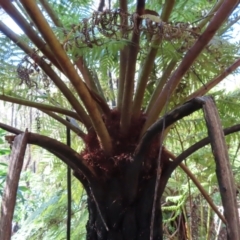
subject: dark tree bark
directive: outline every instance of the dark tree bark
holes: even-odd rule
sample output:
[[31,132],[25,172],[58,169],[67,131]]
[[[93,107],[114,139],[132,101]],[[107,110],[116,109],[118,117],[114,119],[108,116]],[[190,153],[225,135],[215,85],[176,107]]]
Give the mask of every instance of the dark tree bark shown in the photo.
[[[96,183],[96,185],[90,187],[86,187],[88,195],[88,201],[89,219],[86,227],[87,229],[87,240],[127,240],[131,239],[142,240],[150,240],[151,213],[153,204],[156,174],[154,174],[148,180],[143,175],[139,180],[141,183],[136,191],[137,194],[133,202],[129,202],[125,191],[126,187],[124,185],[122,176],[120,175],[107,180]],[[162,220],[159,197],[155,215],[154,234],[153,239],[160,240],[162,239]]]
[[12,232],[12,222],[14,211],[16,201],[18,185],[23,164],[23,161],[26,149],[28,133],[27,130],[25,132],[15,138],[12,145],[12,151],[9,163],[9,168],[3,195],[2,200],[1,208],[0,227],[0,240],[10,240]]

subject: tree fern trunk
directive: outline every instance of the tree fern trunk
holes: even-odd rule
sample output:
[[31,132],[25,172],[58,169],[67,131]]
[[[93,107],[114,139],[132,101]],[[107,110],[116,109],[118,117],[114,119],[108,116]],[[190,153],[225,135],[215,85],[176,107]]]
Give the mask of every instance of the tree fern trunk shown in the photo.
[[[86,227],[87,229],[87,240],[141,240],[150,240],[151,216],[154,195],[155,181],[155,176],[153,176],[149,179],[140,178],[141,186],[137,191],[137,196],[134,202],[130,204],[126,204],[125,197],[124,188],[122,185],[121,177],[113,178],[98,186],[92,186],[91,188],[94,193],[94,198],[90,191],[88,195],[88,201],[89,219]],[[157,204],[155,215],[153,240],[162,240],[162,218],[160,204]]]

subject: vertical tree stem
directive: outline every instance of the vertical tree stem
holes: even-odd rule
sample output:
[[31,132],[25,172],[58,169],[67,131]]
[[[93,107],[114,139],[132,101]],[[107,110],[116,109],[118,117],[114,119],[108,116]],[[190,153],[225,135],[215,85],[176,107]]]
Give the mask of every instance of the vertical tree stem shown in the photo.
[[[71,221],[72,209],[71,204],[72,206],[71,185],[71,169],[68,165],[67,167],[67,194],[68,198],[67,207],[68,211],[67,212],[67,240],[70,240],[71,238]],[[71,147],[71,133],[70,128],[66,127],[66,134],[67,142],[67,146]]]
[[134,17],[133,21],[135,21],[135,27],[133,30],[133,32],[130,46],[129,47],[128,57],[128,61],[125,78],[123,97],[121,112],[120,126],[121,132],[124,136],[126,134],[129,128],[132,115],[131,112],[132,108],[132,104],[134,89],[134,80],[136,67],[137,57],[139,50],[139,46],[140,36],[139,27],[141,23],[141,19],[138,17],[144,14],[145,6],[145,0],[137,0],[137,4],[136,13]]
[[[133,113],[133,118],[137,118],[139,116],[145,91],[146,85],[153,67],[156,56],[159,48],[157,47],[161,44],[162,40],[162,36],[158,36],[154,35],[152,41],[150,50],[149,50],[145,60],[141,71],[140,74],[136,91],[136,93],[133,104],[132,115]],[[162,21],[167,22],[173,9],[175,2],[175,0],[169,0],[165,2],[161,16]]]
[[[120,111],[121,110],[123,97],[124,84],[125,80],[125,76],[127,65],[127,58],[128,46],[123,46],[125,47],[121,50],[120,51],[120,72],[118,82],[118,90],[117,103],[117,107]],[[123,30],[121,30],[121,33],[123,36],[124,32],[124,28],[128,26],[127,17],[128,16],[124,17],[124,13],[127,13],[128,9],[127,4],[127,0],[120,0],[120,9],[122,10],[123,14],[120,19]]]
[[217,177],[223,206],[224,210],[224,214],[227,224],[227,239],[230,240],[236,239],[240,239],[240,227],[236,197],[236,189],[234,181],[233,174],[231,170],[230,162],[228,154],[227,146],[225,140],[224,134],[217,109],[212,98],[208,97],[203,97],[204,102],[203,109],[209,135],[211,141],[211,145],[216,165],[216,173]]

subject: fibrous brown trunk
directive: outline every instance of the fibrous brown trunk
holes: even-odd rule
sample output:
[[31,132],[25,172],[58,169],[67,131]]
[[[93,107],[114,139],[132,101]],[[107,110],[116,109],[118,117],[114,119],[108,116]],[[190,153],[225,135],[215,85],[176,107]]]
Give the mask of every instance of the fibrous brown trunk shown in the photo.
[[[141,184],[137,192],[136,199],[129,205],[125,199],[125,195],[124,191],[125,187],[122,183],[122,179],[117,177],[116,178],[112,178],[103,183],[100,183],[95,186],[91,186],[88,191],[88,201],[89,219],[86,227],[87,229],[87,240],[135,240],[150,240],[151,217],[153,202],[156,176],[153,176],[148,179],[140,179]],[[153,236],[154,240],[162,240],[162,219],[160,205],[158,203],[155,212],[155,216]]]
[[[90,182],[76,172],[75,175],[83,184],[87,192],[88,198],[89,219],[87,225],[87,240],[150,240],[150,234],[153,240],[162,240],[162,219],[160,205],[160,194],[157,200],[158,204],[154,210],[155,214],[153,225],[151,218],[154,198],[157,169],[157,162],[160,144],[158,137],[153,140],[150,147],[145,149],[140,162],[136,159],[135,152],[142,127],[145,121],[145,116],[143,113],[139,119],[132,120],[130,130],[127,135],[122,135],[119,130],[120,128],[120,113],[114,109],[104,121],[113,140],[113,152],[111,156],[106,156],[101,149],[98,143],[97,136],[93,133],[89,133],[85,138],[86,148],[81,155],[86,164],[92,168],[95,173],[94,180]],[[163,161],[167,157],[162,153]],[[151,228],[153,233],[150,233]]]

